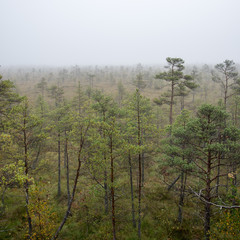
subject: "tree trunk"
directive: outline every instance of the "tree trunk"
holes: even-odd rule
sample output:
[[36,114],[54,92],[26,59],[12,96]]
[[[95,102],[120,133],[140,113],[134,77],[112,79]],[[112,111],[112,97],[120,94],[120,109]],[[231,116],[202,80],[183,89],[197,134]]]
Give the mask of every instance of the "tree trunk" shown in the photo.
[[138,206],[139,204],[138,209],[138,236],[140,240],[141,238],[141,197],[142,183],[141,179],[142,173],[142,169],[141,169],[142,167],[141,160],[141,156],[140,152],[138,156],[139,170],[139,178],[138,185],[139,183],[138,188]]
[[135,212],[134,201],[133,188],[133,184],[132,169],[132,165],[130,151],[129,153],[128,162],[129,162],[130,178],[131,195],[131,199],[132,211],[132,219],[133,227],[136,228]]
[[111,191],[112,207],[112,226],[113,236],[113,240],[116,240],[116,231],[115,214],[115,204],[114,187],[114,165],[113,152],[112,135],[110,138],[110,152],[111,168]]
[[57,239],[60,232],[67,220],[68,216],[69,216],[72,204],[73,203],[76,190],[78,180],[80,172],[81,164],[81,153],[83,145],[83,142],[80,146],[80,149],[78,153],[78,165],[75,178],[72,194],[69,204],[64,217],[59,227],[54,235],[51,239],[52,240],[53,240]]
[[211,179],[210,181],[211,173],[211,163],[212,165],[211,158],[212,160],[210,151],[209,153],[208,151],[207,169],[206,183],[206,187],[205,192],[206,190],[205,196],[205,200],[207,201],[205,204],[205,217],[204,228],[204,232],[205,240],[209,240],[210,238],[210,228],[211,210],[211,203],[210,205],[211,199]]
[[181,176],[181,174],[168,186],[167,190],[170,191],[173,186],[174,186]]
[[209,240],[210,238],[210,233],[209,235],[210,228],[210,224],[211,210],[210,206],[212,206],[208,203],[205,203],[205,217],[204,230],[205,240]]
[[[30,215],[28,206],[29,204],[29,188],[28,173],[29,169],[28,162],[28,150],[27,135],[26,131],[27,119],[26,121],[27,115],[27,110],[28,109],[24,109],[24,126],[23,130],[24,144],[24,158],[25,170],[26,180],[24,185],[25,189],[25,192],[26,210],[28,225],[28,239],[31,239],[32,237],[32,220]],[[27,108],[27,106],[25,107]]]
[[195,91],[193,89],[192,96],[192,102],[194,105],[195,99]]
[[61,145],[60,136],[60,132],[58,132],[58,195],[57,193],[58,197],[61,195],[61,147],[60,143]]
[[[141,239],[141,206],[142,182],[142,161],[141,157],[142,155],[139,149],[138,158],[138,178],[139,178],[138,181],[138,238]],[[140,100],[138,98],[137,109],[137,117],[138,135],[138,145],[140,148],[141,144],[141,127],[140,122],[141,124],[140,117],[140,109],[139,102]],[[139,92],[138,95],[139,97]]]
[[86,134],[88,130],[89,126],[89,124],[84,134],[84,135],[81,136],[81,138],[79,146],[78,156],[77,158],[78,162],[78,166],[76,172],[72,194],[69,204],[64,217],[59,227],[54,235],[51,239],[52,240],[58,239],[57,238],[60,232],[67,220],[68,216],[69,216],[72,204],[73,203],[76,190],[78,180],[80,173],[81,163],[81,155],[84,144]]
[[182,169],[181,178],[181,187],[179,201],[178,216],[178,222],[181,223],[182,223],[183,218],[182,215],[182,210],[184,203],[185,191],[186,185],[187,175],[185,171],[183,170]]
[[221,153],[219,153],[218,156],[218,161],[217,172],[216,187],[216,195],[218,198],[219,191],[220,177],[220,165]]
[[144,170],[145,164],[145,156],[143,152],[142,155],[142,188],[144,186],[144,182],[145,178],[144,180],[145,174],[144,176],[145,172]]
[[229,179],[228,175],[229,171],[229,167],[227,164],[227,168],[226,181],[226,191],[228,194],[229,186]]
[[172,81],[171,90],[171,94],[170,107],[169,122],[170,125],[172,125],[173,121],[172,114],[173,116],[173,105],[174,101],[173,103],[174,97],[174,84]]
[[66,171],[67,185],[67,189],[68,201],[68,205],[70,202],[70,196],[71,198],[70,193],[69,178],[69,165],[68,150],[68,140],[67,135],[65,130],[65,142],[64,157],[64,161],[66,165]]
[[105,195],[104,199],[105,207],[105,214],[108,214],[108,192],[107,177],[107,171],[105,168],[104,173],[104,185]]

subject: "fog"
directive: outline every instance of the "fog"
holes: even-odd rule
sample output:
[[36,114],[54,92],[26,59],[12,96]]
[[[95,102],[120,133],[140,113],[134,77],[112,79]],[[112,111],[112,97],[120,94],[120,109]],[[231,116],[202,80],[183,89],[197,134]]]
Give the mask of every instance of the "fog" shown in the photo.
[[181,57],[188,63],[198,64],[205,63],[218,63],[230,58],[239,64],[240,60],[240,34],[239,30],[240,16],[239,12],[240,6],[240,1],[236,0],[126,0],[0,0],[0,27],[1,31],[0,50],[0,66],[10,65],[106,65],[135,64],[140,62],[144,64],[157,64],[164,63],[166,57]]

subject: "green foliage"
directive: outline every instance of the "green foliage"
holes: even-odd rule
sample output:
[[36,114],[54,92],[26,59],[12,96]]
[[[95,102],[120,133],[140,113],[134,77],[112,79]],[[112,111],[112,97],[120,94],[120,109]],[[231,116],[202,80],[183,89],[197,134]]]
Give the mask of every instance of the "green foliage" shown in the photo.
[[162,142],[163,144],[161,148],[162,148],[162,152],[164,153],[162,163],[162,165],[167,166],[173,167],[175,171],[189,171],[193,169],[193,165],[192,161],[193,157],[193,150],[191,146],[189,146],[190,137],[189,133],[187,129],[187,124],[189,123],[190,119],[190,112],[186,110],[183,110],[181,114],[177,118],[173,126],[167,127],[167,131],[172,133],[170,134],[168,138],[163,140]]
[[[25,98],[19,105],[15,106],[14,107],[11,112],[11,119],[9,122],[9,131],[13,137],[15,143],[17,143],[19,147],[20,154],[22,153],[23,155],[24,142],[25,140],[29,150],[33,149],[36,144],[46,137],[44,132],[42,130],[41,125],[42,123],[39,117],[31,112],[31,108],[29,106],[28,100]],[[24,130],[26,133],[27,139],[24,139]]]
[[146,86],[146,84],[144,80],[143,79],[143,75],[142,73],[138,73],[136,76],[136,79],[133,80],[133,85],[136,86],[137,89],[141,90],[145,88]]
[[[236,71],[236,67],[234,61],[232,60],[225,60],[224,62],[219,64],[215,65],[215,69],[219,71],[222,74],[226,76],[224,77],[231,78],[236,78],[238,74]],[[218,76],[214,76],[213,79],[215,81],[220,82],[221,80]]]
[[2,169],[1,167],[0,176],[0,189],[2,190],[6,188],[9,188],[18,187],[22,186],[26,179],[26,177],[24,171],[24,164],[22,161],[18,161],[17,163],[6,164]]
[[2,80],[2,76],[0,74],[0,128],[1,130],[5,128],[5,123],[6,125],[9,118],[9,114],[13,106],[19,103],[22,99],[23,98],[20,98],[18,94],[15,93],[15,87],[13,83],[9,80]]

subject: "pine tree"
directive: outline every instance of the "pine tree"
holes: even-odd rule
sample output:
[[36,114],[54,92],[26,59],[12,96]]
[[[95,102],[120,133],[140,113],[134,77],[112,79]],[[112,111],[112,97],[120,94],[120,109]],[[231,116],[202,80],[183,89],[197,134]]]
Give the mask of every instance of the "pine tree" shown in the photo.
[[158,74],[154,77],[157,79],[164,80],[170,83],[170,91],[165,93],[163,97],[158,99],[155,99],[154,102],[159,105],[165,104],[169,104],[170,106],[169,119],[169,124],[172,125],[173,121],[173,105],[175,104],[174,100],[176,96],[181,96],[183,97],[187,94],[186,89],[192,89],[196,88],[196,84],[193,82],[193,78],[189,75],[184,75],[183,73],[184,67],[184,63],[183,59],[179,58],[171,58],[169,57],[166,59],[168,64],[166,67],[170,71]]

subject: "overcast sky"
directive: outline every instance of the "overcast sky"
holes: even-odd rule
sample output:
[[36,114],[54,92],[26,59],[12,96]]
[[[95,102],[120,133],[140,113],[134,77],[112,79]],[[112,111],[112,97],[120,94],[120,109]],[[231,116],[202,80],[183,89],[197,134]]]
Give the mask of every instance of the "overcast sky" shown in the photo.
[[140,63],[145,64],[157,64],[165,62],[166,57],[182,57],[186,63],[218,63],[228,59],[240,64],[240,0],[234,0],[0,0],[0,65],[91,65],[123,65]]

